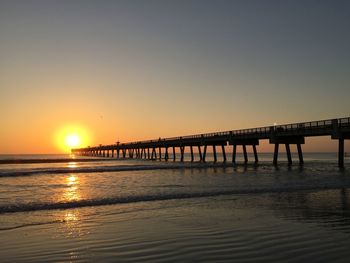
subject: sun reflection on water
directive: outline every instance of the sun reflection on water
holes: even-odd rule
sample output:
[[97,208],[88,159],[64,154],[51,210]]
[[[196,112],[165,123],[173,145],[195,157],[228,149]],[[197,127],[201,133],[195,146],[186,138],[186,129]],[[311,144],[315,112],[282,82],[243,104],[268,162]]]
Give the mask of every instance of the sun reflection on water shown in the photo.
[[70,175],[67,179],[67,184],[70,186],[75,184],[76,182],[76,177],[74,175]]
[[76,162],[69,162],[67,166],[69,168],[77,168],[78,167]]
[[[81,224],[80,213],[78,209],[68,209],[59,215],[61,222],[64,223],[60,229],[61,234],[67,237],[71,238],[75,238],[81,236],[85,234],[81,229]],[[78,175],[70,174],[65,176],[63,180],[64,188],[62,195],[62,201],[67,203],[74,202],[78,201],[82,199],[81,191],[80,186],[81,188],[81,180]]]
[[65,237],[73,238],[88,234],[83,232],[81,228],[81,224],[80,215],[78,210],[74,209],[74,210],[67,211],[61,216],[63,216],[62,221],[64,224],[62,225],[61,232]]
[[65,183],[67,187],[66,187],[63,195],[63,199],[66,201],[76,201],[81,199],[81,195],[79,187],[80,185],[79,177],[75,176],[77,175],[70,174],[65,180],[66,180]]
[[68,223],[71,222],[78,221],[79,219],[79,214],[76,212],[68,211],[70,212],[66,212],[64,216],[64,222]]

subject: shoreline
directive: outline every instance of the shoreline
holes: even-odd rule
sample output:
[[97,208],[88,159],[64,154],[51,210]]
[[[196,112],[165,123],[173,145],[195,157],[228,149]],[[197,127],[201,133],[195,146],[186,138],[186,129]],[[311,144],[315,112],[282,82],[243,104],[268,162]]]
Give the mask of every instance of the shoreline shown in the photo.
[[80,159],[74,158],[65,158],[61,159],[57,158],[55,159],[6,159],[0,160],[0,164],[21,164],[40,163],[56,163],[75,162],[85,162],[104,161],[112,161],[116,159],[110,158],[84,158]]

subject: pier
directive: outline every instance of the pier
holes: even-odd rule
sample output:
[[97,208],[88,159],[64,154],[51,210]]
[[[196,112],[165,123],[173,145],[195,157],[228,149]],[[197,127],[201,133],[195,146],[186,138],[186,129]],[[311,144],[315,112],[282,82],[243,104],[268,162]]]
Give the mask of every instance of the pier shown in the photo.
[[[304,164],[302,149],[306,137],[329,136],[333,140],[338,140],[338,167],[344,167],[344,141],[350,139],[350,117],[341,118],[306,122],[262,127],[228,131],[208,133],[185,136],[166,138],[161,138],[152,140],[122,143],[75,149],[72,149],[72,153],[84,156],[89,156],[119,158],[130,158],[154,160],[162,160],[166,161],[171,160],[176,161],[176,153],[178,149],[180,153],[180,161],[183,162],[185,151],[189,151],[192,161],[206,162],[206,159],[208,147],[212,147],[214,162],[218,162],[218,149],[223,162],[227,162],[226,150],[226,146],[233,145],[232,159],[232,163],[236,163],[236,152],[238,146],[243,148],[244,164],[248,163],[247,147],[252,147],[254,155],[254,163],[258,163],[258,153],[257,148],[260,140],[269,140],[269,143],[274,145],[273,164],[277,166],[280,144],[285,146],[288,164],[292,164],[291,145],[295,145],[298,153],[299,164]],[[194,148],[198,149],[198,153],[195,157]]]

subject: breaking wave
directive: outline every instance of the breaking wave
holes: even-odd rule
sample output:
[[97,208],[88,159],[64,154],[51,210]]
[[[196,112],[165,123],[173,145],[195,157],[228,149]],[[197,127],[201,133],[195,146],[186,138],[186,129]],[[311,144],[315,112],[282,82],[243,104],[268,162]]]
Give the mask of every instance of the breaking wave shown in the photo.
[[216,164],[212,163],[174,163],[170,164],[146,165],[120,165],[110,166],[76,167],[68,167],[46,168],[27,169],[15,170],[10,170],[0,171],[0,177],[10,177],[27,176],[41,174],[54,174],[77,173],[92,173],[113,172],[126,171],[149,170],[160,170],[173,169],[196,168],[223,167],[232,167],[232,164],[227,163],[227,164],[220,163]]
[[272,188],[274,187],[251,189],[241,189],[221,191],[198,192],[180,193],[145,195],[140,195],[120,197],[114,197],[95,199],[79,200],[75,201],[51,203],[35,203],[12,205],[6,205],[0,206],[0,214],[8,213],[25,212],[44,210],[66,209],[86,207],[112,205],[142,202],[161,201],[209,197],[214,197],[228,195],[236,195],[280,193],[303,191],[314,191],[335,189],[344,188],[350,188],[350,182],[347,184],[336,183],[324,185],[316,185],[312,186],[308,185],[297,185],[280,187]]

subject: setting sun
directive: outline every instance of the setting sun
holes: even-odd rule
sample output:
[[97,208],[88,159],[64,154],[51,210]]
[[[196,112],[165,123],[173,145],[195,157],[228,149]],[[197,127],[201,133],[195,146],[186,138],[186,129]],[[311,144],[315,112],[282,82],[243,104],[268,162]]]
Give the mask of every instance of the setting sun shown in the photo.
[[75,134],[72,134],[67,136],[65,141],[66,141],[67,146],[72,147],[78,147],[80,145],[80,141],[81,141],[79,136]]
[[91,136],[87,130],[87,129],[77,125],[68,125],[65,127],[60,129],[57,133],[55,137],[56,146],[62,151],[65,152],[71,152],[69,151],[73,148],[85,147],[88,146],[91,142]]

